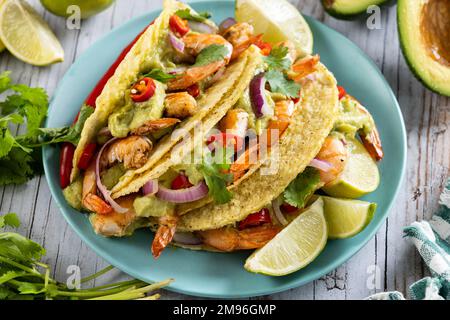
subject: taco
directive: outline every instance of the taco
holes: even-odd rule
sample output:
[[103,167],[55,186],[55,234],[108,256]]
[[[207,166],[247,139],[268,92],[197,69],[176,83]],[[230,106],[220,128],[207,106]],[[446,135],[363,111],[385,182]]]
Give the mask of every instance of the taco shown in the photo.
[[233,46],[217,33],[217,26],[203,14],[199,14],[185,4],[172,0],[166,0],[161,15],[145,30],[117,68],[113,76],[109,79],[95,103],[96,107],[94,112],[85,122],[73,159],[71,182],[76,179],[80,170],[86,170],[90,162],[81,161],[88,150],[96,150],[92,146],[103,144],[109,138],[128,139],[137,146],[137,150],[127,150],[139,153],[132,157],[119,154],[112,160],[123,163],[123,176],[130,170],[140,169],[143,171],[148,170],[156,164],[182,137],[170,135],[175,127],[188,131],[216,108],[226,107],[226,98],[245,68],[248,58],[239,56],[232,57]]

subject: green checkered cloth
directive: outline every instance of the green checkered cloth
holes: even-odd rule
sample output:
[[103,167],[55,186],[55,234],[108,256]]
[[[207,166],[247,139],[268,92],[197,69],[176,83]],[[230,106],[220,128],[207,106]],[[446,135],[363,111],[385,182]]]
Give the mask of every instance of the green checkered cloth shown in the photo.
[[[409,239],[414,243],[423,259],[427,265],[431,273],[432,277],[428,277],[416,282],[410,286],[410,295],[413,300],[450,300],[450,177],[440,198],[440,208],[430,221],[414,222],[411,226],[404,228],[404,236]],[[373,295],[368,298],[370,300],[405,300],[404,296],[399,292],[387,292]]]

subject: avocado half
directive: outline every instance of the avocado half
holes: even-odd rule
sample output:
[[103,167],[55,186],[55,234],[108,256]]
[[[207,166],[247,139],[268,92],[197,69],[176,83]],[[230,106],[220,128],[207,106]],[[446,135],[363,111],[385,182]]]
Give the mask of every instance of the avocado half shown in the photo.
[[401,45],[404,56],[412,71],[429,89],[443,95],[450,96],[450,1],[446,0],[399,0],[397,16],[400,40]]
[[331,15],[337,18],[342,19],[351,19],[356,17],[361,14],[366,13],[367,8],[372,5],[381,5],[391,1],[389,0],[322,0],[322,4],[325,10]]

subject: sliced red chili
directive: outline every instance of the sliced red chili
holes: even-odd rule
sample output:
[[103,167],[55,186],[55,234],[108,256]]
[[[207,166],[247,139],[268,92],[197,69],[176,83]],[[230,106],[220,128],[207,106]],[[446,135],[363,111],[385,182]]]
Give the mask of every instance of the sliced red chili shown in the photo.
[[60,158],[60,168],[59,172],[60,176],[60,185],[63,189],[67,187],[70,183],[70,175],[72,170],[73,164],[72,164],[75,148],[73,144],[66,142],[61,145]]
[[175,190],[184,189],[188,188],[193,186],[190,182],[187,176],[182,173],[181,173],[172,181],[171,185],[171,189]]
[[143,102],[148,100],[154,95],[156,87],[155,83],[152,78],[144,77],[135,83],[131,89],[131,93],[130,95],[131,97],[134,102]]
[[189,24],[188,26],[188,21],[181,18],[177,15],[173,15],[170,17],[169,24],[170,28],[172,32],[181,37],[182,37],[190,31]]
[[287,203],[283,203],[280,207],[280,208],[283,213],[293,213],[298,211],[298,208]]
[[272,49],[272,47],[270,43],[266,42],[261,39],[258,39],[255,44],[255,45],[261,49],[261,53],[265,56],[267,56],[271,53]]
[[262,210],[256,213],[251,214],[245,219],[239,222],[238,228],[241,230],[252,227],[256,227],[266,223],[272,223],[271,218],[269,210],[267,208],[263,208]]
[[339,95],[339,100],[340,100],[347,94],[345,89],[341,86],[336,86],[338,87]]
[[85,148],[82,153],[78,162],[77,167],[82,170],[86,170],[89,166],[97,148],[97,144],[95,143],[89,143]]
[[198,84],[195,84],[187,88],[187,92],[192,96],[195,98],[197,98],[200,94],[200,88]]
[[207,142],[207,144],[210,148],[214,149],[215,145],[213,143],[217,142],[220,146],[229,146],[230,144],[234,145],[235,152],[241,150],[244,144],[244,140],[242,137],[229,133],[222,132],[222,133],[215,134],[208,137]]

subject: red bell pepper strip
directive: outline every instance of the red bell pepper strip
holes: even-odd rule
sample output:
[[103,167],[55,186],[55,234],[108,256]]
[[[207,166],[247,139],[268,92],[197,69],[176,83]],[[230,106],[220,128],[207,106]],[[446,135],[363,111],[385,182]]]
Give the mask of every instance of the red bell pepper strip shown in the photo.
[[75,148],[73,144],[66,142],[64,143],[63,143],[61,147],[60,158],[60,184],[63,189],[67,187],[70,183],[70,175],[72,168],[72,162],[74,154]]
[[170,28],[172,32],[181,37],[182,37],[190,31],[190,29],[187,21],[183,19],[176,15],[172,15],[170,18],[169,23]]
[[[94,103],[103,90],[107,82],[112,76],[119,65],[123,60],[128,53],[144,32],[147,30],[148,26],[121,52],[121,53],[114,63],[111,66],[97,84],[85,101],[85,104],[95,108],[96,104]],[[72,144],[68,143],[63,143],[61,147],[60,162],[60,184],[62,188],[67,187],[70,183],[70,176],[73,165],[72,164],[74,153],[75,148]],[[74,120],[74,124],[78,120],[79,112]],[[153,20],[149,26],[155,22]]]
[[95,143],[89,143],[83,151],[83,152],[80,157],[77,167],[82,170],[86,170],[88,168],[91,161],[95,153],[97,148],[97,144]]
[[259,226],[266,223],[272,223],[271,218],[269,210],[267,208],[263,208],[262,210],[256,213],[251,214],[245,219],[239,222],[238,228],[241,230],[251,227],[254,227]]
[[338,87],[339,95],[339,100],[340,100],[347,94],[345,89],[341,86],[336,86]]
[[155,83],[152,78],[144,77],[138,81],[134,84],[131,90],[131,99],[135,102],[143,102],[148,100],[154,95],[156,87]]
[[182,173],[181,173],[172,181],[171,185],[171,189],[175,190],[184,189],[188,188],[193,186],[190,182],[187,176]]
[[285,203],[280,206],[282,212],[285,213],[294,213],[298,211],[299,210],[298,208],[287,203]]
[[197,98],[200,94],[200,88],[198,84],[197,83],[191,86],[186,89],[187,91],[192,97]]

